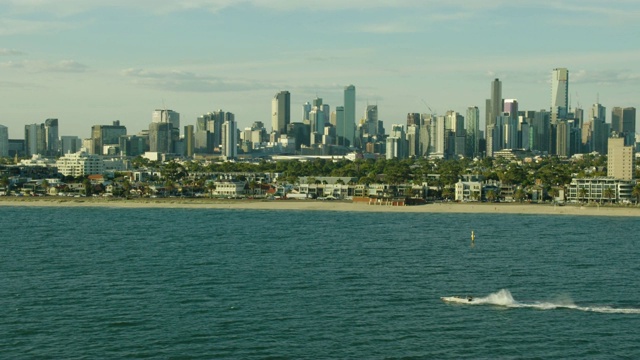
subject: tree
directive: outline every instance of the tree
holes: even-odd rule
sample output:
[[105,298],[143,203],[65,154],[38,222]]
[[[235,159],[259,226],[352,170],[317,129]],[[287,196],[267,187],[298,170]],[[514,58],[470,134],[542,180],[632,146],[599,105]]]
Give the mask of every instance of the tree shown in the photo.
[[636,199],[636,203],[640,203],[640,183],[639,183],[635,185],[632,191],[632,197],[633,195]]
[[85,178],[82,182],[82,183],[84,187],[85,195],[87,196],[91,195],[92,191],[92,186],[91,181],[87,178]]
[[488,190],[486,194],[486,197],[488,201],[493,202],[497,199],[497,195],[496,191],[492,190]]
[[521,202],[526,198],[526,194],[524,190],[521,188],[519,188],[515,191],[514,196],[515,200]]
[[612,203],[615,196],[615,192],[611,187],[604,189],[603,194],[603,196],[607,199]]
[[582,187],[580,187],[577,194],[579,199],[583,201],[581,202],[585,202],[585,197],[586,199],[587,192],[586,188]]

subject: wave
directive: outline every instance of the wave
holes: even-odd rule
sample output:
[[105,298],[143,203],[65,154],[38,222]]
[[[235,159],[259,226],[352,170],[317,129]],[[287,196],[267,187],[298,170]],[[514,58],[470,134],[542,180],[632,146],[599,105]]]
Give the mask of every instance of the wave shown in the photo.
[[509,290],[505,289],[501,289],[500,291],[490,294],[485,297],[478,297],[468,300],[468,297],[443,297],[442,300],[448,302],[454,302],[469,305],[488,305],[499,306],[509,308],[530,308],[541,310],[568,309],[589,312],[603,313],[636,314],[640,314],[640,308],[616,308],[608,306],[583,306],[577,305],[570,299],[566,298],[553,301],[541,301],[521,302],[515,300]]

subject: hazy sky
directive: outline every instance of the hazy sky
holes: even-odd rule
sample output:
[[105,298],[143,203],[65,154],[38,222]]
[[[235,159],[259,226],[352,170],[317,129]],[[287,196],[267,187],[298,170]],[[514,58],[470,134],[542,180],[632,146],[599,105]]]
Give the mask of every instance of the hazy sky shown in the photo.
[[261,120],[270,131],[271,98],[280,90],[291,91],[292,121],[301,121],[303,103],[319,96],[333,108],[341,104],[344,85],[356,85],[358,118],[363,112],[367,103],[376,104],[388,130],[392,123],[406,124],[407,112],[428,112],[426,104],[440,115],[451,109],[465,114],[467,106],[480,106],[482,118],[492,79],[498,76],[503,82],[503,98],[518,98],[521,109],[537,110],[551,107],[550,75],[553,68],[566,67],[570,72],[570,97],[573,106],[589,107],[598,97],[609,113],[613,106],[640,106],[640,0],[515,1],[489,0],[386,0],[181,0],[0,0],[0,124],[8,126],[11,138],[24,138],[24,124],[41,123],[47,118],[60,118],[60,134],[90,137],[90,126],[120,120],[131,135],[149,126],[152,110],[165,107],[181,113],[181,125],[195,124],[197,115],[219,109],[235,113],[239,129]]

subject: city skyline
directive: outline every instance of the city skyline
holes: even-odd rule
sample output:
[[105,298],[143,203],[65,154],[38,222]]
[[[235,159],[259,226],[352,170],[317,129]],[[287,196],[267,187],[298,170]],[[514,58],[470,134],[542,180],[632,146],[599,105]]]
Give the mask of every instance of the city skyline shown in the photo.
[[[8,127],[10,138],[23,138],[26,124],[40,123],[49,118],[59,119],[59,134],[89,138],[92,125],[109,124],[119,119],[131,135],[149,127],[154,109],[169,108],[181,114],[181,124],[194,125],[199,115],[219,109],[235,113],[239,130],[256,121],[271,124],[271,98],[280,91],[291,92],[291,122],[302,121],[302,104],[318,96],[333,109],[344,104],[344,88],[352,83],[357,89],[355,120],[362,118],[367,104],[378,104],[379,117],[389,129],[392,124],[403,123],[407,113],[436,111],[440,115],[451,109],[464,114],[469,106],[478,106],[483,114],[491,80],[498,77],[502,83],[502,98],[518,99],[520,110],[551,109],[551,69],[564,68],[570,71],[569,101],[572,108],[580,104],[585,110],[598,100],[610,111],[615,107],[640,107],[640,51],[633,45],[640,26],[635,20],[640,16],[640,5],[629,1],[612,1],[604,6],[595,1],[527,2],[488,1],[481,4],[453,0],[445,6],[433,1],[399,1],[394,3],[354,1],[348,3],[327,1],[311,4],[289,1],[248,1],[194,0],[177,4],[166,1],[111,2],[107,5],[79,0],[33,1],[0,0],[0,124]],[[495,46],[487,46],[487,39],[496,39]],[[481,115],[480,128],[484,129],[485,117]]]

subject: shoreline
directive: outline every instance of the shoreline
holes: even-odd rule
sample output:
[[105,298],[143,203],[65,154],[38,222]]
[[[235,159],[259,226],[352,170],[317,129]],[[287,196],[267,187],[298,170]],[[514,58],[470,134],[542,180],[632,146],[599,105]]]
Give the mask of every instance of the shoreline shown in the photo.
[[13,197],[1,196],[0,201],[0,207],[20,206],[27,207],[100,207],[123,208],[166,208],[189,209],[272,210],[328,211],[416,213],[420,213],[517,214],[546,215],[609,216],[628,217],[640,217],[640,207],[632,206],[621,206],[567,205],[561,206],[549,204],[491,203],[432,203],[423,205],[405,206],[395,206],[371,205],[346,201],[290,200],[256,200],[240,199],[236,200],[218,199],[169,198],[159,199],[140,198],[132,199],[95,198],[21,197]]

